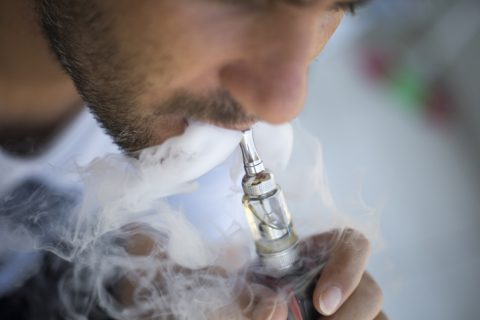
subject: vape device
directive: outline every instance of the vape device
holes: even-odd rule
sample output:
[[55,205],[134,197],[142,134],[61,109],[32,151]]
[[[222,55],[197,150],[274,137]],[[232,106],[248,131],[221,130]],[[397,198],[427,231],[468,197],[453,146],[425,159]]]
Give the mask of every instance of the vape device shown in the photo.
[[312,300],[317,272],[309,272],[309,268],[302,261],[299,250],[299,240],[281,189],[275,180],[273,173],[266,169],[256,150],[251,129],[244,132],[240,145],[242,151],[245,173],[241,183],[244,192],[243,203],[257,252],[259,266],[254,272],[254,280],[273,288],[283,290],[288,294],[289,320],[303,320],[318,319],[322,316],[315,310]]

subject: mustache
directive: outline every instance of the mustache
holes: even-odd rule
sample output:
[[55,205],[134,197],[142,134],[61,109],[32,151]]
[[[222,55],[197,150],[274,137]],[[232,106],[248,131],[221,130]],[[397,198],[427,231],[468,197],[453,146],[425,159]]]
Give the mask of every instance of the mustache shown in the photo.
[[226,125],[235,125],[258,120],[254,115],[248,114],[242,106],[225,90],[221,89],[202,96],[196,95],[183,90],[178,91],[169,99],[155,109],[154,115],[169,114],[186,118],[191,118],[202,121],[206,121],[217,124]]

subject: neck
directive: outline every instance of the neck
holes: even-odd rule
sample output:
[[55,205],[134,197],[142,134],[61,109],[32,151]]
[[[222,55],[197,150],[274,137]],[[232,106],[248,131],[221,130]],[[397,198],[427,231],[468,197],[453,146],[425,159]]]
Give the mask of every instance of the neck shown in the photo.
[[71,113],[71,109],[81,105],[81,100],[75,89],[71,80],[63,70],[48,46],[47,41],[43,38],[41,30],[37,22],[34,9],[34,0],[16,0],[14,1],[0,1],[0,126],[30,127],[40,127],[51,126],[65,118],[65,115]]

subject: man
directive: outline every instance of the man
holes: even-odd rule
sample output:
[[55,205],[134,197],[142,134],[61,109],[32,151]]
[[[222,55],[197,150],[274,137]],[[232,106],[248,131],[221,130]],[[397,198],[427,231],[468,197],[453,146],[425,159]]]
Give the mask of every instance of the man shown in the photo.
[[[99,122],[125,152],[132,153],[182,134],[188,124],[187,120],[200,120],[231,129],[244,129],[259,120],[277,124],[289,121],[301,111],[306,91],[308,66],[332,35],[345,13],[364,1],[304,0],[98,0],[22,0],[0,2],[0,105],[1,145],[11,153],[41,152],[52,138],[79,112],[81,100],[85,101]],[[368,274],[364,273],[369,251],[368,241],[356,233],[348,233],[349,240],[335,247],[318,281],[312,299],[319,312],[334,319],[385,319],[380,312],[382,302],[381,291]],[[286,319],[286,304],[261,303],[272,298],[273,293],[265,288],[258,296],[258,301],[245,317],[264,319]],[[320,243],[325,237],[317,236],[309,240]],[[50,55],[49,44],[57,59]],[[68,72],[63,74],[61,66]]]

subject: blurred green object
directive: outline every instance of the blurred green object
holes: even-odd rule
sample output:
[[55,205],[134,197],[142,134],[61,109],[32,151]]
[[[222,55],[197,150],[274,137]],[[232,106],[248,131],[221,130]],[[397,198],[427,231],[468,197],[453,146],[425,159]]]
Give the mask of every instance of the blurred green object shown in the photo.
[[395,95],[399,97],[411,111],[420,112],[424,109],[425,105],[424,105],[427,95],[428,88],[424,80],[415,72],[406,68],[397,68],[393,73],[391,79],[391,87]]

